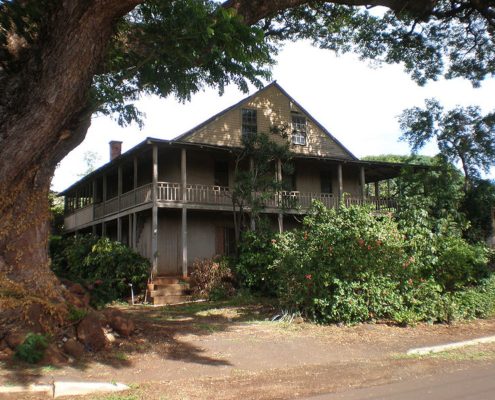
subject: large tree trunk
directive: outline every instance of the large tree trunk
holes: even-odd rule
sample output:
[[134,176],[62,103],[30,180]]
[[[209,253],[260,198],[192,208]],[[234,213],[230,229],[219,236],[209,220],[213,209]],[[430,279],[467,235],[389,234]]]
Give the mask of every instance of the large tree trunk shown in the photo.
[[[61,2],[45,28],[40,33],[43,38],[29,49],[23,41],[18,42],[19,49],[11,49],[26,60],[19,69],[0,72],[0,195],[0,311],[5,312],[8,305],[19,306],[19,297],[29,296],[31,304],[38,299],[41,304],[56,303],[62,300],[61,288],[50,269],[47,247],[49,232],[49,217],[48,194],[55,166],[67,154],[83,140],[90,123],[89,91],[94,73],[102,61],[113,31],[115,22],[140,2],[136,0],[80,0]],[[22,288],[22,293],[12,293],[12,287]],[[6,298],[10,295],[18,300],[13,302]]]

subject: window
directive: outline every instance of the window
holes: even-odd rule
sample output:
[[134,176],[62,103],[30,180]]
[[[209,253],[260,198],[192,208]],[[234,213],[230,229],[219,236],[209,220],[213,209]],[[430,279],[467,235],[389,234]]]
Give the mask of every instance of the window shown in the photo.
[[306,117],[299,115],[292,115],[292,143],[299,145],[306,145]]
[[332,175],[331,171],[323,171],[320,173],[321,193],[333,193],[332,182]]
[[217,186],[222,186],[226,187],[229,186],[229,172],[228,168],[229,166],[228,161],[215,161],[214,170],[214,185]]
[[257,133],[257,111],[253,109],[243,109],[241,110],[242,118],[242,134],[244,135],[255,134]]

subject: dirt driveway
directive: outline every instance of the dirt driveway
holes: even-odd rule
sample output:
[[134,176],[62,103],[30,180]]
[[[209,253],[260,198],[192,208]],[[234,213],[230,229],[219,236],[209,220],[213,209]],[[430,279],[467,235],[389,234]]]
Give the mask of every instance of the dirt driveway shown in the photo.
[[440,370],[445,371],[467,368],[472,364],[495,362],[495,345],[488,345],[436,357],[418,358],[404,357],[404,353],[408,348],[444,343],[495,334],[495,319],[452,325],[421,325],[405,328],[380,324],[365,324],[353,326],[319,326],[296,319],[291,324],[269,320],[278,311],[268,303],[242,304],[216,302],[157,308],[133,307],[121,307],[122,311],[133,317],[139,330],[131,339],[115,344],[104,353],[86,356],[83,360],[60,369],[49,366],[33,368],[5,363],[0,364],[0,384],[47,382],[52,380],[115,381],[131,384],[133,390],[119,397],[99,397],[105,399],[264,399],[287,399],[380,384],[415,376],[431,375]]

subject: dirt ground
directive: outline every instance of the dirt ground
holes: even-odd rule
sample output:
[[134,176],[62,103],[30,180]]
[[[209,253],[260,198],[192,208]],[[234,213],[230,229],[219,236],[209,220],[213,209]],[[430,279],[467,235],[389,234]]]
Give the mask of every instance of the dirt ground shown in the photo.
[[[304,322],[298,318],[290,323],[270,321],[278,311],[266,302],[252,305],[216,302],[164,307],[120,307],[122,311],[133,317],[139,331],[129,339],[114,343],[107,351],[97,354],[89,354],[79,361],[64,367],[42,366],[35,368],[5,361],[0,363],[0,384],[7,385],[23,383],[49,383],[53,380],[64,380],[122,382],[133,387],[130,392],[116,396],[89,396],[88,399],[130,400],[141,399],[185,400],[190,399],[287,399],[381,384],[408,378],[431,375],[437,372],[462,369],[474,364],[495,362],[495,345],[484,345],[431,357],[408,357],[404,355],[407,349],[491,335],[495,335],[495,319],[474,321],[452,325],[421,325],[405,328],[383,324],[364,324],[353,326],[320,326]],[[15,399],[36,399],[41,397],[16,395]]]

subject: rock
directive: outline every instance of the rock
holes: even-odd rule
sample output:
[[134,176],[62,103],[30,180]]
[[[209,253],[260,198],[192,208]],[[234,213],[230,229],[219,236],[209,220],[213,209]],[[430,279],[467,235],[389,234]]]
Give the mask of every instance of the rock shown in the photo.
[[68,359],[62,352],[55,344],[50,344],[45,351],[44,355],[40,363],[44,365],[52,365],[56,366],[66,364],[68,360]]
[[17,332],[8,333],[4,340],[10,349],[15,350],[18,346],[24,342],[25,336],[24,334],[16,333]]
[[74,306],[78,308],[88,308],[90,301],[90,294],[81,284],[69,281],[70,280],[63,280],[63,285],[67,290],[64,296],[67,302]]
[[111,325],[114,330],[121,335],[127,337],[131,335],[134,331],[135,329],[135,325],[134,323],[131,319],[123,317],[117,316],[111,320]]
[[76,359],[80,358],[84,353],[84,347],[81,343],[76,340],[72,339],[69,339],[64,343],[63,347],[63,351],[68,355]]
[[14,351],[8,347],[7,347],[2,350],[0,350],[0,359],[4,358],[5,359],[12,358],[14,354]]
[[110,332],[106,331],[105,332],[105,336],[108,342],[112,343],[116,341],[116,338],[114,334]]
[[106,318],[108,323],[113,330],[117,333],[123,336],[129,336],[136,330],[134,322],[131,319],[126,317],[120,310],[114,309],[107,309],[103,312]]
[[84,346],[87,350],[92,351],[98,351],[102,349],[106,346],[107,342],[102,326],[97,314],[93,312],[94,313],[89,313],[86,317],[81,320],[77,327],[77,336],[79,340]]

